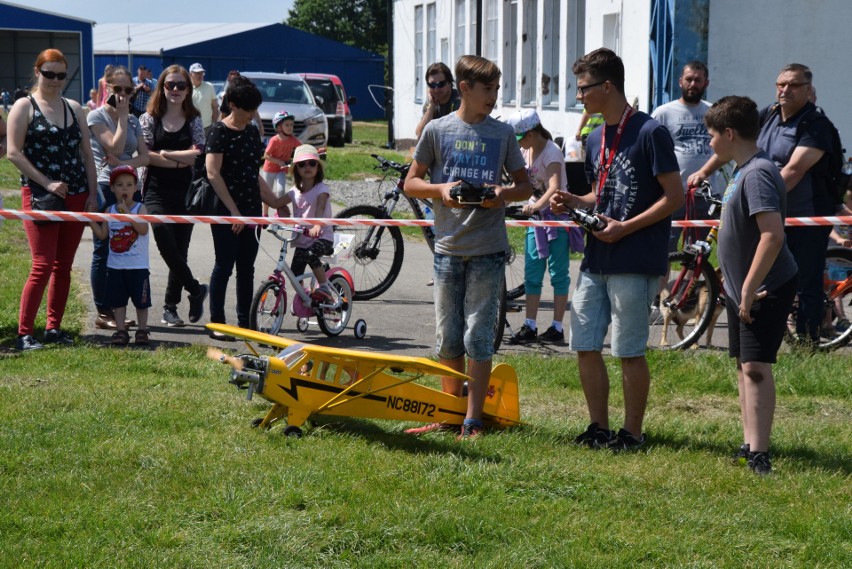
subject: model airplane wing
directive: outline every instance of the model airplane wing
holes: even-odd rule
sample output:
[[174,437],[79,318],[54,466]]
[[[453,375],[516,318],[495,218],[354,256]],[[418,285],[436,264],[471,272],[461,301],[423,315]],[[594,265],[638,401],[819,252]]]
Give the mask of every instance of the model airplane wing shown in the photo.
[[393,372],[451,377],[472,381],[470,377],[441,364],[426,358],[408,356],[384,354],[314,345],[264,333],[224,324],[209,323],[206,328],[248,341],[283,349],[296,345],[300,345],[302,351],[324,361],[355,361],[389,369]]

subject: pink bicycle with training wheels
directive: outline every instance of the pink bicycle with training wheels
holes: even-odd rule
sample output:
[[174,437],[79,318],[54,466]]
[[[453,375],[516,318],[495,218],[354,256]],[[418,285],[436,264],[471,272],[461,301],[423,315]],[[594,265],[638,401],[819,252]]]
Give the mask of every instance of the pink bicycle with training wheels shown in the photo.
[[[308,229],[304,226],[279,223],[268,226],[266,230],[281,242],[280,254],[273,273],[256,290],[252,302],[249,319],[250,329],[274,335],[279,333],[288,310],[287,283],[291,285],[295,293],[290,310],[297,319],[297,329],[304,333],[314,322],[327,336],[338,336],[347,326],[352,312],[353,292],[353,281],[348,271],[339,267],[331,267],[326,263],[326,272],[332,293],[330,299],[318,300],[312,298],[311,293],[317,285],[312,271],[297,276],[293,273],[286,261],[288,246]],[[329,260],[333,261],[339,253],[351,245],[351,235],[335,234],[334,253]],[[360,339],[366,335],[366,322],[360,318],[354,325],[355,336]]]

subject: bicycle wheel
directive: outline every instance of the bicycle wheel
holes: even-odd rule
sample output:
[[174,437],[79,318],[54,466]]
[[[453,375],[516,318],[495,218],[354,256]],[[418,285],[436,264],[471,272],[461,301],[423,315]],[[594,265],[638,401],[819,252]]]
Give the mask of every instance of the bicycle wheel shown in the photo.
[[[826,296],[825,301],[825,317],[821,326],[820,339],[817,349],[821,351],[831,351],[847,345],[852,339],[852,327],[849,322],[852,317],[852,250],[841,247],[830,247],[827,252],[823,281]],[[799,346],[803,344],[795,332],[796,313],[799,302],[795,301],[788,322],[788,329],[785,335],[785,341],[792,346]]]
[[[398,227],[355,226],[351,227],[336,226],[335,231],[352,233],[354,238],[349,250],[339,256],[337,265],[347,270],[353,278],[354,291],[351,297],[355,300],[367,300],[375,298],[386,291],[393,283],[401,270],[404,254],[404,247],[402,233]],[[383,210],[376,206],[360,205],[345,209],[338,214],[336,218],[365,219],[388,219]]]
[[280,287],[279,283],[273,280],[268,280],[257,289],[252,300],[249,318],[249,325],[251,329],[277,336],[281,329],[286,312],[286,295],[282,296],[279,302],[279,295]]
[[501,345],[504,333],[506,322],[507,298],[507,289],[505,280],[504,280],[501,292],[498,301],[498,310],[494,333],[493,351],[496,353]]
[[322,313],[317,319],[320,328],[322,332],[329,336],[337,336],[345,330],[351,315],[352,299],[353,294],[350,286],[346,278],[338,274],[330,276],[329,283],[331,287],[335,292],[335,296],[340,297],[341,305],[337,308],[323,308]]
[[[651,322],[648,346],[660,349],[684,349],[697,344],[702,335],[710,328],[703,345],[707,347],[712,346],[712,335],[716,320],[723,310],[723,303],[720,299],[720,285],[713,268],[709,263],[704,263],[694,281],[691,290],[687,291],[692,273],[695,269],[693,255],[681,252],[669,253],[669,272],[666,285],[660,295],[659,316]],[[682,277],[680,282],[674,290],[678,277]]]
[[[525,295],[525,246],[527,227],[507,227],[510,247],[507,252],[505,274],[507,292],[506,293],[507,300],[515,300]],[[506,218],[521,220],[527,220],[530,216],[523,215],[519,206],[508,206],[506,210]]]

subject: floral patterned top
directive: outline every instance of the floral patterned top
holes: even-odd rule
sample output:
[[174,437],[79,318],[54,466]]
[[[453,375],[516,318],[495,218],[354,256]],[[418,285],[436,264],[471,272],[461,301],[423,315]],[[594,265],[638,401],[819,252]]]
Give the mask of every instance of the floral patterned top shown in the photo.
[[[28,96],[33,108],[33,117],[27,128],[23,151],[25,156],[33,166],[51,180],[60,180],[68,186],[67,195],[76,195],[88,192],[85,164],[81,158],[80,145],[82,134],[76,114],[64,98],[62,100],[65,107],[65,124],[61,128],[49,122],[40,109],[33,97]],[[21,186],[42,187],[21,175]],[[74,119],[71,125],[66,124],[69,111]]]
[[[243,216],[261,216],[261,199],[258,178],[264,150],[257,127],[253,124],[248,124],[244,130],[232,130],[221,122],[216,122],[211,125],[207,143],[207,153],[222,154],[223,158],[220,172],[237,207]],[[220,215],[228,215],[226,208],[220,203]]]

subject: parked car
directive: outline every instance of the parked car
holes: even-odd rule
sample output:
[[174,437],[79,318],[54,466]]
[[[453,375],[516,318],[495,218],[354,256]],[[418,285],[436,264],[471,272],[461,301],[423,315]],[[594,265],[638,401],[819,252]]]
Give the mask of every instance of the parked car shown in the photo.
[[241,72],[242,75],[252,80],[262,94],[263,101],[258,110],[266,135],[263,142],[267,143],[269,137],[273,134],[272,119],[277,112],[285,110],[295,116],[294,133],[302,143],[314,145],[320,150],[320,154],[324,157],[325,151],[324,147],[328,140],[328,123],[323,110],[318,106],[313,94],[301,76],[294,74],[289,74],[258,72]]
[[356,104],[356,97],[347,97],[345,89],[340,79],[335,75],[315,73],[298,73],[306,82],[326,115],[329,129],[329,146],[342,146],[346,143],[352,143],[352,117],[349,106]]

